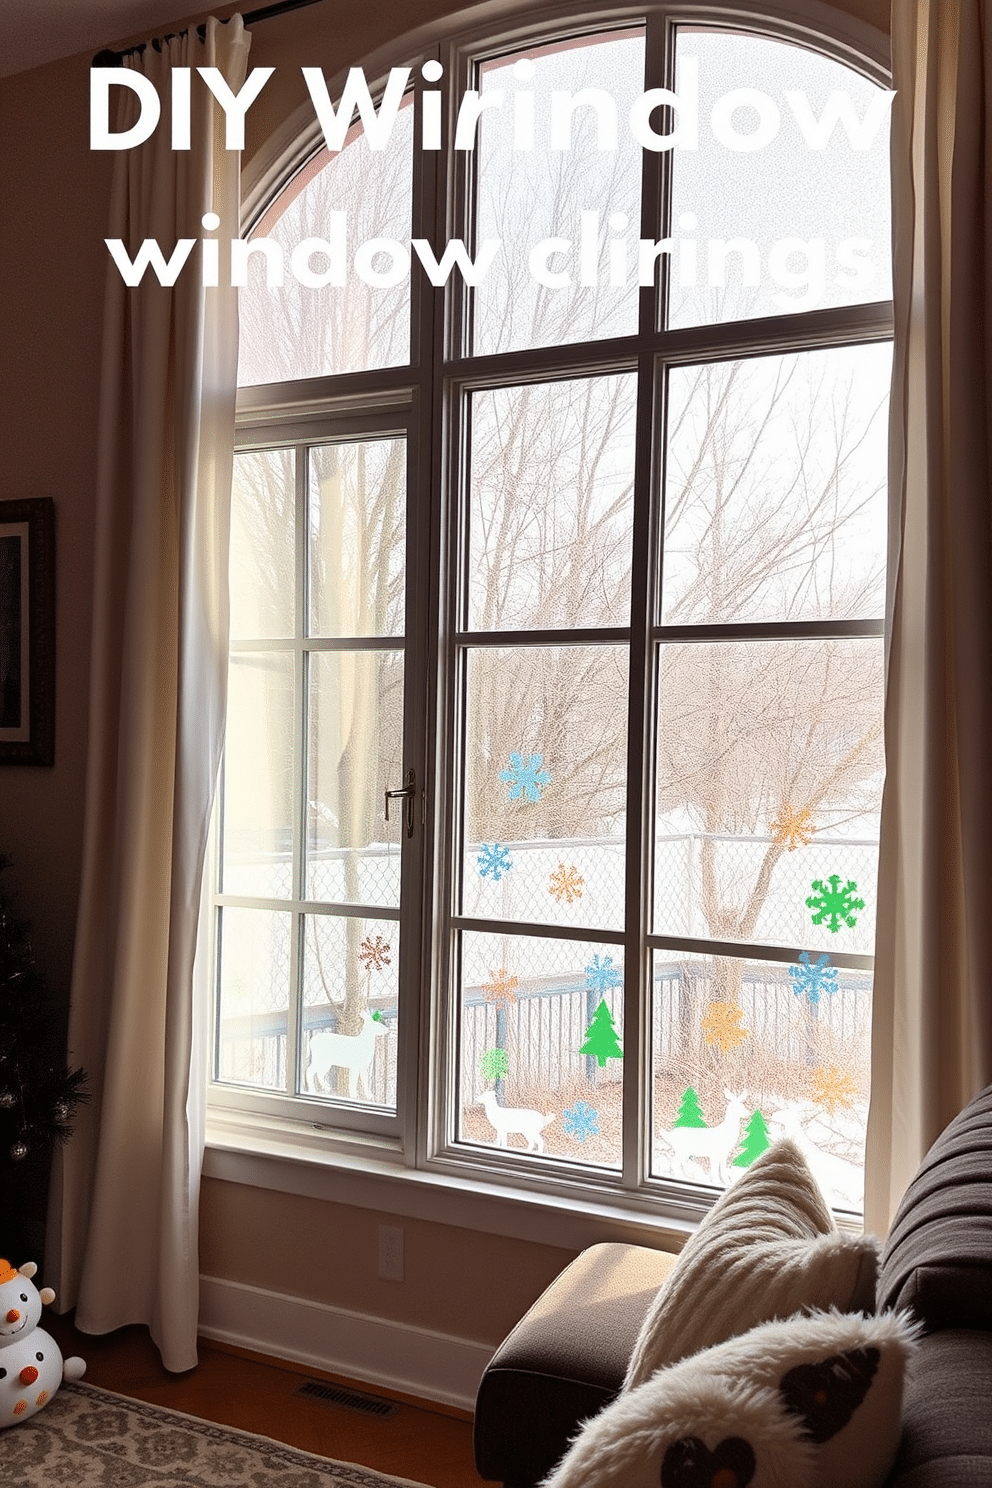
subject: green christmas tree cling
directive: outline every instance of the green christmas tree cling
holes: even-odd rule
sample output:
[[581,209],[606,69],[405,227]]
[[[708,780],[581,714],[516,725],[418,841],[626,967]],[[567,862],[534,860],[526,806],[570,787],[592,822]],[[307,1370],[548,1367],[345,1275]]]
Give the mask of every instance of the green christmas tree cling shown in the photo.
[[673,1124],[674,1127],[697,1128],[705,1128],[707,1124],[702,1112],[698,1095],[695,1089],[690,1086],[684,1091],[677,1116]]
[[613,1020],[605,1000],[601,1000],[593,1015],[592,1021],[585,1035],[585,1041],[578,1052],[596,1058],[599,1067],[604,1067],[608,1058],[622,1058],[623,1054]]
[[734,1158],[731,1166],[735,1167],[746,1168],[771,1145],[767,1124],[760,1110],[756,1108],[748,1122],[740,1153]]
[[508,1059],[507,1050],[500,1048],[491,1048],[484,1051],[480,1060],[481,1071],[483,1079],[487,1081],[494,1081],[506,1076],[508,1072]]

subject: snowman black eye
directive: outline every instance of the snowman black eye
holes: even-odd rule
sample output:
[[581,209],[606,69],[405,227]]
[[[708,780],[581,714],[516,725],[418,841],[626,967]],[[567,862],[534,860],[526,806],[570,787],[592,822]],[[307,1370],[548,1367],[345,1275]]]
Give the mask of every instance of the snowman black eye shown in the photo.
[[37,1361],[41,1362],[44,1358],[44,1354],[42,1352],[38,1352],[35,1357]]
[[0,1368],[0,1380],[5,1379],[7,1375],[7,1372],[5,1368]]
[[22,1302],[27,1302],[28,1298],[27,1294],[22,1294],[19,1295]]

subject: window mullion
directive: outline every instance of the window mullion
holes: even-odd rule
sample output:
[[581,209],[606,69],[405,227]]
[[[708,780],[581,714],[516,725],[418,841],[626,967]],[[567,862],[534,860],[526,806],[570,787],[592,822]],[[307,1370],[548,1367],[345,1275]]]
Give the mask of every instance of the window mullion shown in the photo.
[[655,427],[657,417],[653,360],[646,352],[639,368],[634,498],[629,669],[626,859],[623,1131],[623,1178],[626,1187],[635,1187],[643,1181],[649,1158],[651,1091],[651,1037],[649,955],[646,945],[649,907],[653,890],[651,842],[653,835],[651,724],[653,713],[652,617],[655,605],[653,578],[658,525],[653,507]]
[[[418,960],[415,999],[408,1000],[405,1030],[401,1027],[398,1075],[405,1070],[405,1100],[397,1094],[407,1165],[422,1168],[444,1141],[444,1119],[451,1102],[446,1092],[450,1031],[445,998],[451,958],[444,887],[451,882],[450,801],[445,787],[450,777],[452,672],[450,591],[453,481],[450,431],[452,390],[445,383],[444,362],[449,320],[460,322],[454,287],[443,294],[431,291],[422,275],[412,296],[415,416],[411,429],[412,464],[408,510],[408,551],[416,566],[416,587],[408,586],[407,674],[409,698],[420,684],[423,693],[407,712],[407,738],[417,740],[415,767],[423,793],[418,808],[417,902],[406,919],[409,926],[416,920]],[[418,234],[441,248],[449,236],[466,236],[451,152],[415,150],[413,223]],[[458,90],[453,48],[438,46],[423,55],[443,64],[446,95],[442,108],[450,112]]]
[[[642,239],[654,240],[665,235],[669,228],[673,154],[671,150],[656,152],[644,150],[642,154],[641,214],[640,235]],[[674,25],[664,9],[658,8],[647,17],[645,29],[645,90],[660,87],[675,88]],[[666,307],[671,270],[671,255],[663,255],[651,286],[640,291],[639,335],[641,339],[655,334],[667,324]]]
[[291,942],[290,947],[290,1005],[287,1011],[286,1064],[286,1093],[294,1097],[297,1092],[297,1073],[303,1038],[303,964],[305,925],[300,905],[306,897],[305,872],[305,844],[308,780],[307,733],[309,675],[304,640],[307,633],[308,583],[307,547],[309,526],[307,504],[309,453],[305,445],[297,445],[295,453],[295,485],[296,541],[294,558],[296,599],[294,621],[294,720],[293,753],[296,764],[294,772]]
[[[656,554],[660,524],[653,502],[664,486],[654,477],[661,441],[656,427],[659,413],[655,387],[655,361],[645,342],[662,323],[669,268],[667,258],[652,285],[640,291],[639,321],[643,350],[639,352],[632,552],[629,669],[626,854],[624,1050],[622,1181],[629,1190],[640,1185],[648,1174],[653,1099],[650,953],[646,942],[653,889],[653,729],[654,675],[652,631],[657,605],[654,576],[660,569]],[[644,151],[642,163],[640,236],[653,238],[665,218],[671,156]],[[648,17],[645,40],[645,87],[670,85],[668,47],[670,32],[664,13],[657,12]]]
[[[432,554],[436,539],[427,510],[431,486],[431,438],[422,441],[416,432],[421,422],[415,415],[409,432],[406,531],[407,575],[407,608],[403,646],[404,688],[403,769],[415,771],[416,788],[413,838],[402,842],[401,883],[400,990],[399,1045],[397,1055],[397,1114],[404,1137],[403,1146],[408,1165],[417,1162],[420,1071],[427,1066],[421,1056],[427,1029],[424,968],[429,952],[430,922],[422,910],[432,891],[431,856],[427,849],[429,817],[434,808],[428,744],[429,712],[427,697],[431,683],[430,606]],[[430,406],[429,390],[423,389],[425,405]],[[423,344],[415,333],[414,344]],[[422,321],[420,335],[427,334]]]

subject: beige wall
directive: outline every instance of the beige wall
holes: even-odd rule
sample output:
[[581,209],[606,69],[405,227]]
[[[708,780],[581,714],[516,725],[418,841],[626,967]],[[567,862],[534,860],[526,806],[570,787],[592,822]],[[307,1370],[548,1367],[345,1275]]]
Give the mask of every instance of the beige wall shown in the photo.
[[86,62],[81,58],[0,81],[0,139],[3,145],[0,263],[4,282],[0,339],[0,500],[48,495],[55,497],[57,557],[56,735],[54,767],[0,766],[0,851],[15,859],[4,878],[20,893],[19,910],[33,921],[35,956],[63,1001],[68,985],[79,875],[92,573],[96,404],[110,158],[89,156]]
[[[233,1183],[215,1181],[204,1184],[201,1221],[201,1269],[203,1274],[272,1290],[470,1340],[495,1345],[575,1253],[569,1250],[303,1197],[271,1193]],[[379,1223],[403,1227],[404,1283],[381,1280],[377,1274]]]
[[[0,81],[0,138],[4,145],[0,254],[4,280],[0,361],[0,499],[53,494],[57,513],[57,759],[53,768],[0,766],[0,850],[15,858],[6,880],[20,891],[19,910],[33,922],[36,954],[63,1011],[67,1002],[80,868],[93,548],[95,444],[105,229],[111,158],[88,151],[87,55]],[[371,1211],[274,1194],[214,1180],[205,1182],[203,1197],[203,1270],[210,1275],[271,1287],[274,1257],[292,1262],[281,1272],[299,1295],[484,1342],[496,1341],[569,1257],[566,1251],[414,1220],[404,1220],[407,1280],[401,1285],[379,1281],[375,1274],[377,1215]],[[329,74],[358,61],[402,32],[461,8],[450,0],[403,0],[403,4],[355,4],[353,0],[324,0],[323,4],[257,26],[250,61],[278,69],[251,115],[250,151],[304,98],[298,68],[319,63]],[[846,0],[842,7],[884,29],[888,19],[888,0]]]

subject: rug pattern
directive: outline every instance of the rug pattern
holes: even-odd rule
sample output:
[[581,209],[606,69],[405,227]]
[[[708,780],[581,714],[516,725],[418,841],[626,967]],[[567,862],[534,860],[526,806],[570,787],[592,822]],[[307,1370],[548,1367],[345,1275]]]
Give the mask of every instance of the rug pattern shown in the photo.
[[407,1480],[307,1453],[272,1440],[80,1383],[65,1384],[46,1408],[22,1424],[0,1431],[0,1485],[4,1488],[395,1488],[419,1488]]

